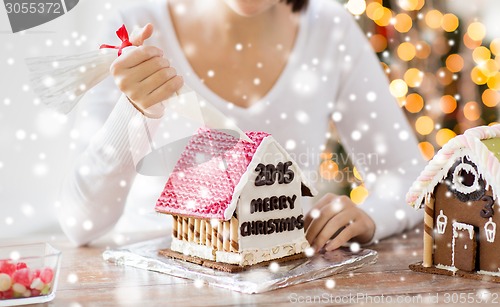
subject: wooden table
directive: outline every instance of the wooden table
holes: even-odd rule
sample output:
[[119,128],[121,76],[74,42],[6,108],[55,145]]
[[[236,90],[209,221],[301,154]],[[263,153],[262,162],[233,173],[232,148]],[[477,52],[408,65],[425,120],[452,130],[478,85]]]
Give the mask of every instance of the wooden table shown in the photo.
[[[289,305],[294,302],[299,307],[309,302],[337,305],[359,304],[385,306],[392,302],[393,306],[413,306],[419,303],[431,302],[440,305],[457,306],[461,299],[465,301],[475,299],[477,306],[500,305],[500,284],[412,272],[408,268],[408,264],[420,261],[422,257],[422,243],[421,226],[416,229],[384,241],[372,247],[380,253],[377,263],[353,272],[337,275],[307,283],[261,294],[244,294],[205,285],[200,288],[196,288],[193,281],[130,267],[119,266],[103,261],[101,253],[107,247],[101,243],[87,248],[75,248],[62,236],[42,238],[64,252],[56,298],[46,306],[117,306],[121,305],[144,306],[200,306],[221,305],[225,306],[240,305]],[[15,239],[3,243],[27,243],[41,240],[37,239]],[[489,303],[477,303],[482,292],[489,293]]]

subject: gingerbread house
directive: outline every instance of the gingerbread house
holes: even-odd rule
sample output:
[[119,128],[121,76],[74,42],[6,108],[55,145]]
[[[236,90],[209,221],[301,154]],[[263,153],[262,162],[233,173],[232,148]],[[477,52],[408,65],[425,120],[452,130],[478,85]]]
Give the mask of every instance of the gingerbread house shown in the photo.
[[410,266],[412,270],[449,275],[457,275],[477,279],[486,279],[500,282],[500,237],[497,233],[500,220],[500,207],[497,202],[500,191],[500,125],[473,128],[450,140],[432,159],[414,183],[407,195],[407,202],[416,209],[425,208],[424,227],[424,241],[423,262]]
[[183,152],[167,182],[156,204],[156,211],[173,216],[173,228],[171,250],[182,255],[240,266],[245,266],[302,253],[309,246],[304,236],[304,219],[301,202],[301,196],[312,196],[315,192],[307,182],[298,165],[282,147],[269,134],[262,132],[246,132],[251,142],[234,137],[222,131],[206,129],[201,129],[191,139]]

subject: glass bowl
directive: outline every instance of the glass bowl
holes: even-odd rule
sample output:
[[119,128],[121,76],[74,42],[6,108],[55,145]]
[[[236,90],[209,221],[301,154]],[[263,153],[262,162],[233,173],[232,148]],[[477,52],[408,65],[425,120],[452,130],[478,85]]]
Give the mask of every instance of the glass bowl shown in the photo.
[[55,296],[60,265],[61,252],[45,242],[37,244],[0,246],[0,306],[12,306],[47,302],[52,300]]

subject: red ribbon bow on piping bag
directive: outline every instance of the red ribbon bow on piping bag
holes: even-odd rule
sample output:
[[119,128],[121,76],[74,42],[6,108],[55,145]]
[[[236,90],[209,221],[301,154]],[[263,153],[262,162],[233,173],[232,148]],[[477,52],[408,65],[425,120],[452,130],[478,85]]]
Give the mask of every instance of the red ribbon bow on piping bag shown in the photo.
[[122,53],[122,49],[133,45],[129,40],[129,35],[126,28],[124,24],[116,31],[117,36],[119,37],[122,42],[121,46],[116,46],[104,44],[100,45],[100,49],[107,48],[114,49],[118,49],[118,55],[119,57]]

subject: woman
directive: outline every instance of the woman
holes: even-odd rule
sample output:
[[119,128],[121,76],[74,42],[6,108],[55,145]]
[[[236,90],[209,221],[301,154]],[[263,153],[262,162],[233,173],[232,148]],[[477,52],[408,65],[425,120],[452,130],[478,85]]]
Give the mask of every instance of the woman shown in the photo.
[[[259,130],[271,133],[298,161],[316,183],[321,179],[318,175],[319,156],[329,138],[328,127],[333,117],[342,142],[354,164],[363,173],[370,195],[362,205],[357,206],[347,197],[328,194],[318,201],[306,220],[307,238],[315,249],[334,249],[349,241],[369,243],[402,231],[421,221],[421,215],[404,204],[404,195],[411,182],[419,173],[421,161],[416,140],[402,112],[388,90],[387,79],[361,30],[342,6],[331,0],[296,1],[260,0],[188,1],[172,0],[139,5],[121,12],[121,17],[112,23],[106,43],[114,41],[114,32],[121,24],[143,26],[131,40],[137,46],[144,45],[119,57],[111,67],[112,77],[89,97],[78,130],[87,132],[81,139],[82,151],[64,186],[60,219],[63,229],[76,244],[85,244],[109,231],[121,217],[125,208],[138,204],[150,211],[165,181],[136,176],[127,138],[127,124],[139,111],[150,118],[160,116],[149,109],[180,89],[185,82],[236,122],[242,130]],[[136,224],[139,210],[131,214]],[[123,216],[120,224],[131,227]],[[113,79],[119,90],[112,85]]]

